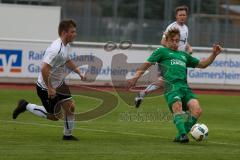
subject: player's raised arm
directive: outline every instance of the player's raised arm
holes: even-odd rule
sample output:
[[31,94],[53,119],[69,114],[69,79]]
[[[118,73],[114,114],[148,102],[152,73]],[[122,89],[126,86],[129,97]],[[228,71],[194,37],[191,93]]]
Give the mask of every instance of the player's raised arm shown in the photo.
[[80,69],[76,66],[72,60],[68,60],[66,63],[66,66],[80,76],[81,80],[84,80],[82,81],[86,80],[86,78],[84,74],[80,72]]
[[222,52],[223,48],[219,45],[214,44],[213,46],[212,53],[208,58],[201,60],[197,66],[197,68],[205,68],[211,64],[215,59],[217,55],[218,55]]
[[128,84],[127,88],[131,88],[131,87],[135,86],[135,85],[137,81],[141,76],[152,64],[153,63],[147,62],[146,62],[142,64],[137,70],[133,78],[129,80],[128,79]]

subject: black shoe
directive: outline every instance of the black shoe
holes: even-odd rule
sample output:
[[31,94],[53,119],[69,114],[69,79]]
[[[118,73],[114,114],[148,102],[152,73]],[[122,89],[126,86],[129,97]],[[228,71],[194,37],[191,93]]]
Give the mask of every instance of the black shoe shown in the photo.
[[26,111],[26,107],[28,103],[26,100],[22,99],[20,100],[19,100],[18,104],[14,111],[13,110],[12,118],[15,119],[16,119],[19,114],[25,111]]
[[66,136],[64,135],[62,139],[65,140],[76,141],[80,140],[79,139],[71,135],[70,136]]
[[141,96],[140,92],[137,96],[136,98],[135,96],[135,107],[138,108],[139,108],[139,107],[143,100],[143,96]]
[[180,137],[180,143],[188,143],[189,142],[189,138],[188,138],[187,134],[182,134]]
[[188,138],[187,134],[182,134],[181,136],[177,137],[174,138],[173,142],[187,143],[189,142],[189,138]]

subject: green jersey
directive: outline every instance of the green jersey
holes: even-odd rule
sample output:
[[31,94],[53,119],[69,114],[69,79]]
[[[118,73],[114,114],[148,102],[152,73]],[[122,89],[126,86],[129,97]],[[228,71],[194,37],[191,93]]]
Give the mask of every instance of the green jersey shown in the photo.
[[163,47],[159,47],[161,48],[156,49],[152,54],[147,60],[148,62],[153,63],[157,63],[163,77],[164,81],[175,86],[175,85],[179,87],[185,86],[189,86],[187,84],[187,67],[191,67],[194,68],[199,64],[199,60],[182,51],[178,51],[172,50],[168,48]]

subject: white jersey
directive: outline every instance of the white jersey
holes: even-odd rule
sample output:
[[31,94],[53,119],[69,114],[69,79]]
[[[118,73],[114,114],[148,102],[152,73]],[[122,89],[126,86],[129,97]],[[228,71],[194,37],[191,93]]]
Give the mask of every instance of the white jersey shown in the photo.
[[[50,73],[49,77],[50,77],[52,87],[55,88],[56,88],[62,84],[66,75],[65,72],[65,64],[70,58],[69,54],[70,50],[70,46],[68,43],[65,47],[60,38],[56,39],[58,40],[53,41],[51,45],[46,49],[43,59],[43,62],[48,64],[52,67]],[[47,87],[44,81],[42,76],[42,72],[41,71],[38,77],[37,84],[40,88],[47,89]]]
[[180,40],[178,48],[178,50],[182,51],[186,51],[186,47],[188,40],[188,28],[184,23],[182,26],[177,23],[178,22],[174,22],[169,25],[168,26],[165,31],[166,33],[169,29],[174,28],[178,28],[180,31]]

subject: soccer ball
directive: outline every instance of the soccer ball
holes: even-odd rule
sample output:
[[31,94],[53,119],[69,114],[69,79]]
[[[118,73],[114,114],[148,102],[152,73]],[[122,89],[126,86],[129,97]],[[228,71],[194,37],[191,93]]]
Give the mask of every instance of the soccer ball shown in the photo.
[[207,138],[208,134],[208,127],[204,124],[196,123],[198,124],[196,124],[191,128],[190,133],[193,138],[197,141],[201,141]]

